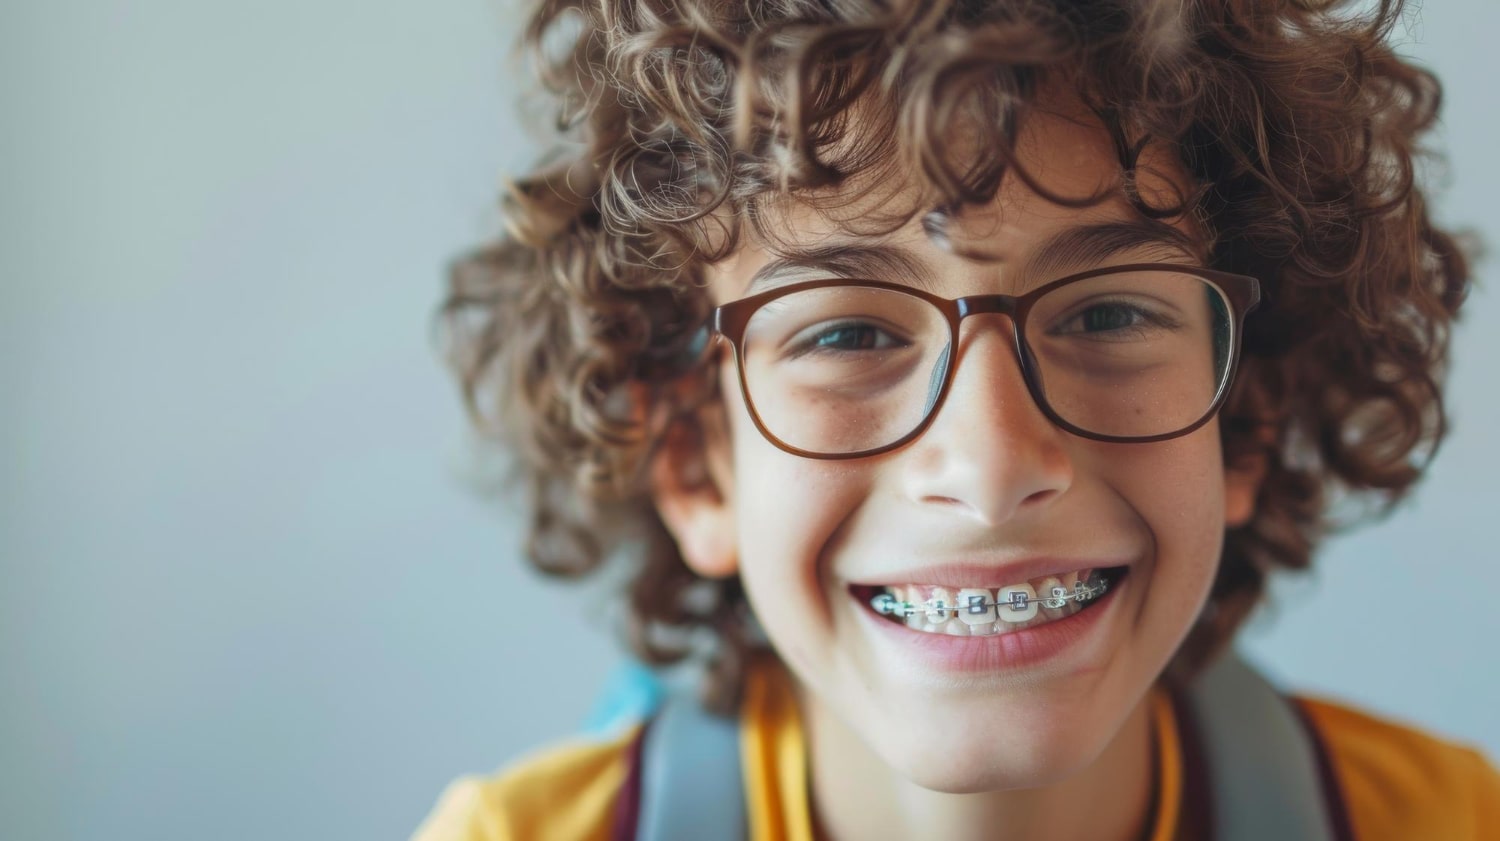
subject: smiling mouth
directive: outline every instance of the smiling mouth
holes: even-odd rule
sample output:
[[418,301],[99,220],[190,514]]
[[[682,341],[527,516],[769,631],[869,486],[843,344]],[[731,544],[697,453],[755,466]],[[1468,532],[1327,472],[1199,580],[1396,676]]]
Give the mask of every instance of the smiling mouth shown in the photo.
[[1011,633],[1059,621],[1091,608],[1127,576],[1129,566],[1079,570],[1060,576],[1049,576],[999,588],[955,588],[931,585],[911,584],[881,586],[851,585],[848,589],[860,604],[886,621],[901,624],[916,632],[957,636],[990,636]]

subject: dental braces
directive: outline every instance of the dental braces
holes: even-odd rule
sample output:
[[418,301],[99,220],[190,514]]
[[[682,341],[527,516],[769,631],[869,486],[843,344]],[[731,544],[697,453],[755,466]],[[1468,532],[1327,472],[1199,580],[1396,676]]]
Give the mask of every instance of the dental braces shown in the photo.
[[1014,612],[1026,611],[1034,600],[1044,607],[1055,609],[1062,608],[1068,601],[1086,602],[1102,596],[1108,591],[1108,580],[1095,573],[1086,584],[1083,580],[1076,582],[1072,591],[1062,586],[1052,587],[1047,597],[1033,597],[1022,591],[1012,591],[1005,601],[992,601],[979,596],[970,596],[965,603],[949,605],[943,599],[930,599],[923,603],[899,601],[890,593],[882,593],[872,598],[871,606],[880,615],[895,615],[905,618],[921,612],[956,615],[959,610],[976,615],[988,613],[992,607],[997,611],[1003,606]]

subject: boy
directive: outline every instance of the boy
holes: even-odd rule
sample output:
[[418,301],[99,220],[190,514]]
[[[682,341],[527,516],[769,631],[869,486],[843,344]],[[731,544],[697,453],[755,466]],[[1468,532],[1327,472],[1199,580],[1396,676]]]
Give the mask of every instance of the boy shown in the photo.
[[[1435,119],[1437,82],[1394,56],[1383,39],[1399,7],[1357,21],[1307,3],[1213,1],[724,2],[546,2],[528,29],[573,148],[514,187],[506,238],[458,265],[447,310],[454,360],[476,418],[516,450],[536,496],[529,554],[542,569],[572,576],[593,569],[624,527],[649,538],[630,592],[630,642],[645,661],[664,665],[690,654],[694,630],[712,636],[701,701],[737,723],[743,795],[702,812],[697,838],[721,837],[715,814],[753,838],[1205,839],[1225,827],[1224,777],[1271,785],[1280,770],[1236,758],[1203,768],[1201,744],[1225,721],[1254,743],[1271,735],[1223,710],[1236,699],[1201,689],[1225,648],[1275,568],[1306,568],[1333,490],[1393,504],[1413,486],[1444,431],[1440,383],[1448,329],[1468,289],[1468,267],[1450,235],[1433,227],[1411,175],[1417,138]],[[1478,754],[1337,706],[1298,699],[1293,705],[1316,755],[1327,838],[1484,838],[1500,836],[1500,777]],[[417,838],[635,838],[654,759],[645,737],[656,725],[558,752],[448,792]]]

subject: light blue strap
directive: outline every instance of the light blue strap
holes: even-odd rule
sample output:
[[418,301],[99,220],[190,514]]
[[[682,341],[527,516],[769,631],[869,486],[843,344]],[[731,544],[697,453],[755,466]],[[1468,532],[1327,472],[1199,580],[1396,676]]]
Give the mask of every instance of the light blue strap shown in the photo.
[[743,841],[748,834],[737,719],[711,715],[689,694],[681,693],[669,696],[648,728],[642,750],[642,784],[636,841]]
[[1215,841],[1331,841],[1334,837],[1333,824],[1324,801],[1315,748],[1286,698],[1231,651],[1201,674],[1189,690],[1211,779]]
[[618,665],[611,674],[598,700],[585,721],[582,728],[585,732],[602,737],[611,737],[649,717],[661,703],[665,693],[662,681],[650,669],[633,659],[627,659]]

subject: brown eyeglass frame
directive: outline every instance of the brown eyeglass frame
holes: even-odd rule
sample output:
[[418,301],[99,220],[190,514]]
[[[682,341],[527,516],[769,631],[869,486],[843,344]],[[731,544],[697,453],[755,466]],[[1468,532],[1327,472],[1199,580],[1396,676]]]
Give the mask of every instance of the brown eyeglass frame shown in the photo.
[[[949,324],[951,347],[958,347],[961,319],[975,314],[1001,314],[1010,317],[1016,353],[1027,387],[1036,406],[1057,427],[1084,438],[1111,443],[1148,443],[1182,437],[1207,423],[1220,408],[1236,377],[1244,320],[1260,303],[1260,282],[1253,277],[1171,263],[1138,263],[1097,268],[1060,278],[1020,296],[985,294],[948,299],[897,283],[840,277],[796,283],[725,304],[713,310],[706,326],[709,339],[724,339],[733,351],[742,397],[758,430],[770,443],[790,454],[821,460],[842,460],[869,457],[895,450],[920,436],[939,413],[949,393],[958,362],[950,359],[936,398],[919,425],[898,440],[879,447],[851,453],[828,454],[805,450],[787,444],[767,429],[749,393],[741,348],[745,330],[754,313],[768,302],[793,293],[828,287],[853,286],[893,291],[919,298],[938,308]],[[1024,339],[1026,319],[1037,300],[1059,287],[1087,279],[1141,271],[1163,271],[1192,276],[1215,285],[1229,303],[1232,332],[1226,373],[1210,406],[1196,421],[1176,431],[1148,436],[1111,436],[1094,433],[1076,426],[1061,418],[1045,399],[1035,372],[1036,364]]]

